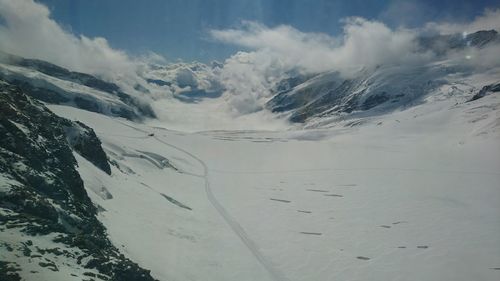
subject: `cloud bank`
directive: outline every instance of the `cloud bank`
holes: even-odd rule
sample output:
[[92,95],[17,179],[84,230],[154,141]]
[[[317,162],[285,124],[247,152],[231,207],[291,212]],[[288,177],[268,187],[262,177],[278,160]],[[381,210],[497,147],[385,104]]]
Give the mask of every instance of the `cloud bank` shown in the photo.
[[332,70],[339,70],[347,73],[358,70],[363,67],[371,67],[383,63],[405,62],[413,60],[414,41],[415,31],[403,29],[392,30],[381,22],[371,21],[361,18],[355,17],[344,20],[344,35],[339,38],[332,37],[325,34],[309,33],[302,32],[289,26],[280,26],[272,28],[253,22],[245,22],[241,29],[213,30],[210,34],[217,40],[227,43],[234,44],[254,50],[262,55],[271,57],[285,67],[297,67],[306,72],[320,72]]
[[76,35],[64,29],[50,17],[50,12],[47,7],[32,0],[0,0],[0,50],[25,57],[45,60],[72,70],[95,74],[109,78],[115,78],[122,75],[133,75],[137,64],[123,51],[113,49],[105,38],[100,37],[90,38],[83,35]]

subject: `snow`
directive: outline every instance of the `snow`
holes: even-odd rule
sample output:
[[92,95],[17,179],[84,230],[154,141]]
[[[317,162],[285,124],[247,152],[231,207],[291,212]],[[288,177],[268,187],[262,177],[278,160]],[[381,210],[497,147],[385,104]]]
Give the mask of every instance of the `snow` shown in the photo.
[[[73,257],[85,254],[77,249],[66,246],[65,244],[52,242],[59,235],[63,235],[60,233],[53,233],[46,235],[28,236],[16,228],[7,228],[1,227],[2,241],[0,245],[0,260],[5,261],[14,261],[19,265],[15,268],[19,269],[18,273],[22,280],[81,280],[85,273],[99,274],[96,270],[84,268],[82,265],[78,263],[76,258],[71,258],[56,254],[50,251],[56,250],[67,253]],[[23,253],[27,250],[34,253],[28,256]],[[55,264],[58,270],[53,270],[51,264]],[[86,258],[83,258],[82,264],[86,264]],[[0,213],[6,209],[0,208]],[[45,264],[50,266],[41,266],[41,264]]]
[[48,88],[66,95],[70,98],[77,95],[84,96],[105,102],[113,103],[122,106],[126,106],[125,104],[111,94],[101,91],[73,82],[64,80],[27,68],[0,63],[0,69],[7,78],[15,79],[19,79],[31,81],[34,85],[38,85],[38,84],[47,86]]
[[[490,95],[473,102],[466,102],[464,97],[437,98],[398,112],[366,118],[356,126],[344,126],[348,122],[340,122],[328,129],[256,131],[217,130],[194,133],[171,130],[168,123],[138,124],[65,106],[49,105],[56,114],[81,121],[94,128],[111,160],[116,163],[110,177],[76,154],[82,178],[93,202],[103,208],[98,217],[107,228],[111,241],[130,258],[152,272],[153,277],[163,280],[498,280],[500,261],[500,187],[500,148],[499,95]],[[171,166],[158,165],[158,159],[167,159]],[[434,95],[450,93],[445,88]],[[190,208],[183,208],[175,201]]]
[[245,115],[233,114],[229,105],[224,100],[218,99],[206,99],[199,102],[195,105],[172,99],[164,99],[153,102],[152,106],[159,119],[149,121],[151,126],[165,127],[171,129],[193,132],[206,130],[208,128],[212,129],[233,130],[283,130],[291,126],[286,120],[277,119],[275,115],[269,112],[264,110]]
[[20,130],[26,135],[29,135],[30,133],[29,129],[27,128],[23,125],[14,121],[10,120],[11,124],[12,123]]
[[102,91],[77,83],[57,78],[32,69],[0,63],[0,76],[9,81],[22,81],[30,84],[35,87],[47,89],[56,93],[62,97],[68,99],[68,103],[74,103],[74,99],[78,97],[93,102],[100,107],[98,109],[107,114],[111,114],[113,110],[117,111],[121,109],[133,110],[130,106],[126,104],[115,95]]
[[21,186],[23,185],[16,180],[11,178],[11,177],[4,174],[0,173],[0,194],[6,194],[10,191],[13,186]]

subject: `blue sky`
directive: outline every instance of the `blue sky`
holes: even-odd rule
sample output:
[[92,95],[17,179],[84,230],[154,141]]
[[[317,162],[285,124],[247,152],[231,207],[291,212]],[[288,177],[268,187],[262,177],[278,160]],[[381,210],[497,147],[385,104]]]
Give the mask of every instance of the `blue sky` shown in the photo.
[[350,0],[346,1],[334,0],[147,0],[143,1],[129,0],[41,0],[51,10],[53,18],[65,28],[76,34],[83,34],[90,37],[99,36],[106,38],[112,47],[122,49],[134,55],[152,51],[162,55],[171,61],[175,59],[209,61],[214,59],[222,60],[236,51],[237,47],[217,42],[209,38],[208,31],[212,29],[222,29],[236,27],[243,20],[257,21],[271,27],[281,24],[290,25],[304,32],[321,32],[336,36],[341,30],[340,19],[350,16],[359,16],[369,19],[380,20],[392,26],[417,26],[429,21],[467,21],[482,13],[486,7],[494,8],[500,6],[498,1],[490,0],[443,0],[439,1],[383,0],[378,1],[362,0]]

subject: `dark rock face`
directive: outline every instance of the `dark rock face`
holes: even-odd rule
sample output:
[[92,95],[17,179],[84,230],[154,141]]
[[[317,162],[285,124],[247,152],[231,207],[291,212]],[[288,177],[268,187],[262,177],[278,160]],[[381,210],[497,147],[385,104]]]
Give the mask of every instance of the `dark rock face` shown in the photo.
[[72,126],[65,126],[64,129],[69,143],[74,150],[92,163],[97,167],[105,172],[110,175],[111,173],[111,169],[107,159],[107,157],[101,146],[101,142],[98,138],[93,130],[89,127],[78,121],[74,121],[76,122],[72,122]]
[[[61,199],[69,197],[70,193],[83,204],[76,204],[72,211],[94,213],[92,206],[83,187],[83,183],[75,168],[76,162],[67,143],[63,127],[72,123],[57,117],[37,102],[25,96],[17,88],[4,84],[0,88],[1,93],[0,134],[4,137],[0,140],[1,150],[0,154],[2,163],[1,169],[17,181],[28,186],[36,187],[36,191],[51,199]],[[56,169],[49,171],[52,162],[57,165]],[[50,219],[52,212],[47,212]]]
[[171,86],[172,84],[172,83],[168,81],[164,81],[159,79],[146,79],[147,82],[151,84],[154,84],[160,86]]
[[493,84],[485,86],[477,93],[469,100],[472,101],[473,101],[481,98],[485,96],[490,92],[500,92],[500,83],[496,83],[498,84]]
[[19,271],[16,264],[8,262],[2,261],[0,261],[0,280],[5,281],[21,281],[21,278],[17,272]]
[[[88,196],[76,167],[77,163],[72,153],[72,148],[100,168],[109,173],[110,169],[99,141],[92,130],[81,123],[75,123],[57,116],[37,101],[25,95],[19,88],[0,80],[0,160],[0,237],[14,230],[24,234],[19,239],[33,238],[24,242],[20,241],[16,246],[0,243],[9,251],[19,251],[16,257],[28,256],[31,263],[55,272],[64,265],[59,257],[67,261],[71,260],[85,268],[95,270],[101,274],[104,280],[153,280],[148,271],[143,269],[120,254],[107,238],[106,229],[96,218],[97,209],[92,203]],[[0,279],[5,280],[19,280],[16,271],[23,266],[14,260],[0,261]],[[68,246],[63,249],[59,248],[43,249],[36,242],[41,237],[49,237],[55,243]]]
[[385,91],[381,93],[378,93],[370,96],[364,101],[361,107],[364,110],[368,110],[374,107],[383,103],[384,103],[390,99]]

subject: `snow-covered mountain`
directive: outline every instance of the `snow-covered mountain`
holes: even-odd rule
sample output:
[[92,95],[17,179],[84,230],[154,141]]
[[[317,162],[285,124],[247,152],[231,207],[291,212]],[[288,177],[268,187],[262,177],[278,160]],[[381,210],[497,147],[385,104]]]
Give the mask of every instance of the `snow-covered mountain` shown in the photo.
[[[431,35],[419,39],[416,48],[426,58],[415,63],[382,65],[360,69],[348,75],[339,71],[312,73],[294,69],[260,80],[255,77],[242,89],[236,87],[227,62],[208,65],[203,63],[143,64],[134,81],[116,81],[73,71],[42,61],[0,53],[0,199],[0,280],[297,280],[497,280],[500,263],[499,237],[500,183],[500,72],[497,64],[476,63],[482,51],[494,51],[499,43],[497,31],[481,31],[466,35]],[[206,120],[214,117],[222,125],[258,121],[258,130],[222,130]],[[177,121],[189,118],[205,130],[196,133],[174,130]],[[234,100],[255,102],[248,112],[233,110]],[[264,130],[271,122],[281,122],[282,130]]]
[[308,77],[301,76],[289,78],[278,84],[271,99],[266,103],[266,107],[275,112],[285,112],[291,122],[308,123],[314,126],[323,125],[329,122],[347,118],[355,118],[387,113],[397,109],[413,106],[421,102],[428,96],[445,95],[460,95],[467,94],[471,97],[481,89],[487,83],[499,83],[498,69],[489,69],[494,73],[486,73],[484,77],[487,81],[481,81],[480,77],[483,71],[479,71],[463,62],[464,58],[456,59],[451,59],[447,54],[454,52],[464,53],[467,48],[483,48],[500,44],[500,37],[495,30],[481,31],[467,35],[440,35],[424,37],[420,37],[418,44],[421,52],[431,52],[436,56],[433,61],[424,64],[406,65],[382,65],[373,70],[363,69],[351,77],[345,78],[339,72],[322,73]]
[[139,97],[137,92],[132,94],[125,93],[119,86],[114,83],[105,81],[89,74],[74,72],[45,61],[24,58],[1,52],[0,53],[0,78],[23,89],[30,95],[35,98],[46,102],[58,104],[69,104],[90,111],[137,120],[139,119],[155,117],[154,113],[148,104]]
[[[137,71],[137,81],[131,89],[129,83],[106,81],[91,75],[68,70],[44,61],[22,58],[4,53],[0,54],[0,74],[2,79],[26,89],[28,94],[49,103],[68,104],[91,111],[136,120],[159,117],[170,121],[177,119],[175,109],[168,106],[174,104],[179,108],[187,108],[204,112],[216,110],[234,118],[255,114],[269,116],[272,111],[275,119],[296,124],[292,126],[313,127],[327,126],[341,120],[388,113],[403,108],[414,106],[432,95],[449,94],[441,91],[467,92],[471,97],[485,86],[498,83],[498,66],[478,69],[473,61],[482,56],[481,50],[493,52],[500,46],[500,37],[495,29],[467,34],[435,35],[420,36],[415,41],[415,51],[427,59],[413,63],[380,65],[374,68],[363,68],[349,75],[336,71],[309,73],[297,69],[289,70],[264,82],[255,81],[250,88],[235,88],[230,68],[223,63],[214,62],[210,65],[200,63],[144,64]],[[232,107],[245,102],[255,103],[248,112],[242,112]],[[253,91],[266,91],[255,98]],[[195,117],[194,122],[204,122]],[[269,87],[263,90],[256,87]]]

